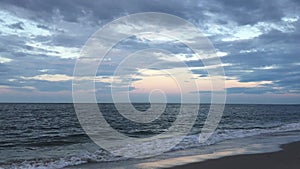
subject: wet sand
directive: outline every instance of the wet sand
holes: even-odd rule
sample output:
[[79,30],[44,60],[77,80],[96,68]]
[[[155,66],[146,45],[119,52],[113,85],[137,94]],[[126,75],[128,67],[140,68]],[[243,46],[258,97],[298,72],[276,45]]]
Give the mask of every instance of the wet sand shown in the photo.
[[281,146],[282,150],[277,152],[257,154],[252,154],[232,156],[225,157],[218,159],[207,160],[207,161],[188,164],[186,165],[171,167],[171,169],[300,169],[300,142],[296,142]]

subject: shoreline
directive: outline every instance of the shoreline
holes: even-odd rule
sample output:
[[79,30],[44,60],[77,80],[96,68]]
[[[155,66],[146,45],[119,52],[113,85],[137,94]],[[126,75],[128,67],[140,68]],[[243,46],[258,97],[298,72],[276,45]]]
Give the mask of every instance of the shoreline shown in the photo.
[[[161,169],[168,169],[195,169],[201,168],[208,169],[225,169],[223,168],[235,169],[248,168],[243,165],[245,165],[252,169],[255,168],[267,169],[271,168],[277,169],[276,166],[279,166],[278,169],[299,169],[300,163],[300,143],[299,132],[295,132],[283,134],[268,135],[267,137],[261,136],[248,137],[235,140],[229,140],[210,146],[205,146],[205,149],[199,148],[188,149],[176,152],[177,151],[168,153],[156,157],[144,159],[133,159],[104,162],[90,162],[77,165],[69,165],[63,168],[66,169],[97,169],[101,168],[106,169]],[[273,162],[269,165],[268,160],[265,160],[266,157],[276,162],[280,162],[280,166]],[[269,154],[282,154],[283,153],[288,155],[280,155],[280,157],[272,157],[274,156]],[[289,166],[291,162],[295,166],[289,167]],[[245,155],[248,158],[243,159]]]
[[300,141],[296,142],[285,144],[281,145],[282,150],[274,152],[266,153],[252,154],[248,154],[229,156],[223,157],[216,159],[212,159],[200,162],[190,163],[191,164],[180,165],[168,168],[169,169],[195,169],[199,168],[208,169],[222,169],[226,168],[235,169],[239,169],[243,168],[244,169],[263,168],[268,169],[268,168],[277,169],[282,169],[286,168],[291,169],[299,169],[300,165]]

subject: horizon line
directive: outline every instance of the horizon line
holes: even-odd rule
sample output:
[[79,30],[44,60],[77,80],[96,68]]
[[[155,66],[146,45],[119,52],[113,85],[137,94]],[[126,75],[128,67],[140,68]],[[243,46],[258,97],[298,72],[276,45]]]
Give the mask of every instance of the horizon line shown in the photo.
[[[213,104],[211,103],[204,102],[202,103],[196,103],[188,102],[184,103],[176,102],[158,103],[158,102],[153,103],[147,102],[116,102],[118,103],[110,102],[97,102],[97,104]],[[0,102],[0,104],[93,104],[95,103],[82,102],[82,103],[64,102]],[[223,105],[234,105],[232,104],[239,105],[300,105],[300,103],[226,103]],[[222,103],[212,103],[215,104],[224,104]]]

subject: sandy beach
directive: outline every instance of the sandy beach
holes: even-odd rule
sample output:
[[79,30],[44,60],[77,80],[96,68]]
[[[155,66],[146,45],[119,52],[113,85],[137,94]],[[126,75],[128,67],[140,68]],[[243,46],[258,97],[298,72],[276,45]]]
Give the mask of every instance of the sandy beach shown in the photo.
[[173,167],[170,169],[228,169],[299,169],[300,165],[300,142],[295,142],[281,146],[282,150],[277,152],[257,154],[240,155],[234,156],[225,157],[218,159],[209,160],[202,162]]

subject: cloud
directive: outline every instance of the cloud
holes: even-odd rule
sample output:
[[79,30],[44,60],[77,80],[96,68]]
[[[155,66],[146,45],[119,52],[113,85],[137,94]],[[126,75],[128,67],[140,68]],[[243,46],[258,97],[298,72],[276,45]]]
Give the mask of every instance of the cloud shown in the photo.
[[44,54],[48,56],[61,57],[59,58],[66,59],[71,59],[78,58],[80,54],[80,49],[78,48],[73,47],[69,47],[49,45],[41,43],[30,43],[30,42],[25,44],[27,48],[27,50],[22,49],[24,50],[21,51],[28,53],[29,54],[39,55],[40,54]]
[[23,22],[19,22],[17,23],[16,23],[9,25],[9,28],[13,29],[17,29],[24,30],[24,23]]
[[25,19],[17,16],[15,15],[11,12],[0,10],[0,17],[3,18],[3,22],[0,22],[0,27],[2,31],[2,34],[7,35],[29,36],[43,35],[43,36],[47,35],[48,37],[50,34],[50,32],[48,30],[40,28],[37,27],[38,23],[34,21]]
[[[116,18],[138,12],[163,12],[176,15],[193,23],[211,40],[217,51],[215,57],[220,57],[222,64],[216,64],[203,56],[213,57],[205,52],[202,57],[211,66],[205,67],[195,54],[184,45],[177,41],[161,36],[156,36],[149,34],[133,36],[117,44],[107,56],[105,61],[99,67],[96,80],[99,87],[99,94],[106,93],[112,80],[111,78],[121,62],[131,53],[149,48],[160,48],[170,52],[169,54],[162,54],[158,52],[141,53],[140,59],[131,59],[129,64],[124,68],[122,76],[117,76],[115,80],[119,83],[120,91],[124,91],[130,79],[137,83],[150,76],[140,72],[144,69],[150,72],[159,70],[180,69],[187,65],[195,77],[199,79],[208,77],[206,70],[222,66],[225,71],[227,81],[232,84],[227,86],[229,94],[245,94],[258,95],[263,93],[268,94],[299,94],[300,60],[299,54],[300,32],[300,3],[296,0],[275,0],[270,3],[260,0],[248,1],[244,0],[222,1],[182,1],[178,0],[162,1],[115,1],[84,1],[76,0],[32,1],[28,0],[20,1],[2,0],[0,4],[0,76],[2,88],[11,99],[14,91],[25,92],[31,91],[38,99],[40,94],[45,98],[53,99],[55,93],[65,98],[70,96],[72,76],[75,63],[81,48],[89,37],[102,26]],[[164,23],[169,28],[161,33],[170,33],[174,29],[174,23]],[[190,34],[188,30],[183,29],[182,31],[191,41],[195,40],[195,35]],[[129,29],[125,25],[114,29]],[[152,62],[157,64],[146,69]],[[131,91],[140,90],[131,86]],[[110,39],[116,36],[107,34]],[[90,76],[83,80],[92,80]],[[25,94],[21,96],[28,99]],[[140,26],[145,26],[142,22]]]
[[52,75],[48,74],[42,74],[44,75],[40,75],[31,77],[23,77],[23,76],[20,78],[27,80],[35,80],[48,81],[53,82],[64,81],[68,81],[73,79],[73,77],[61,74],[56,74]]
[[8,63],[12,61],[12,59],[4,57],[1,57],[0,55],[0,62],[1,64]]
[[298,15],[297,17],[284,17],[280,19],[282,20],[275,22],[258,22],[253,25],[237,25],[237,23],[231,23],[226,25],[227,28],[222,28],[227,31],[220,32],[218,33],[224,36],[226,37],[222,38],[222,41],[229,41],[250,40],[256,38],[273,30],[276,30],[285,33],[293,32],[296,29],[294,25],[299,19]]

